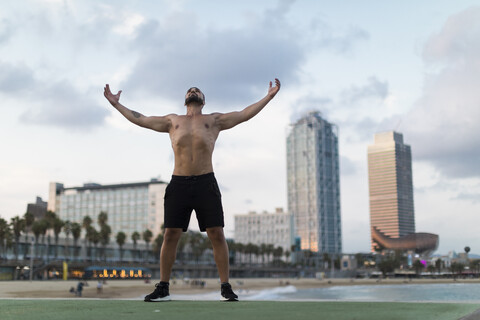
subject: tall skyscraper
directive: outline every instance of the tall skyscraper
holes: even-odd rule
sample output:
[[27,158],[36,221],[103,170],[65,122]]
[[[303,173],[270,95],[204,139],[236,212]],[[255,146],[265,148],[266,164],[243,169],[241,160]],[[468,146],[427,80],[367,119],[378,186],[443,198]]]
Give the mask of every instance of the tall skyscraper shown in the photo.
[[[392,131],[376,134],[373,145],[368,146],[368,162],[369,184],[370,208],[370,215],[371,229],[375,228],[387,236],[394,238],[398,238],[415,232],[412,168],[411,147],[403,143],[403,135]],[[372,251],[378,246],[372,238]]]
[[294,215],[295,232],[301,239],[301,248],[323,253],[342,253],[340,202],[339,161],[338,146],[338,130],[336,126],[324,120],[319,112],[313,112],[293,123],[287,138],[287,167],[288,211]]

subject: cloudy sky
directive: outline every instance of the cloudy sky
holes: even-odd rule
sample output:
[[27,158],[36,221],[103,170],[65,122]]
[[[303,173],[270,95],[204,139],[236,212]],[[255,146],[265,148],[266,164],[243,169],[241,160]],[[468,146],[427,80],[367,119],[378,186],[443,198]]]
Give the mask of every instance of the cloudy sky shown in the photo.
[[91,181],[103,184],[146,181],[153,177],[168,180],[173,169],[173,156],[168,136],[133,126],[109,105],[103,96],[103,85],[109,83],[113,91],[123,90],[121,103],[148,116],[184,112],[183,97],[189,86],[201,87],[206,96],[205,112],[227,112],[241,109],[263,97],[274,76],[282,80],[282,89],[275,99],[254,119],[220,135],[214,156],[214,166],[223,194],[228,237],[233,235],[233,215],[250,211],[272,211],[277,207],[286,207],[286,162],[285,140],[289,124],[307,111],[320,110],[326,119],[339,127],[341,163],[341,196],[344,252],[369,251],[369,214],[366,151],[376,132],[394,130],[403,133],[405,142],[412,147],[417,231],[440,234],[439,254],[471,246],[473,253],[480,253],[480,127],[476,123],[480,118],[480,7],[478,1],[295,1],[283,0],[261,1],[129,1],[7,0],[0,3],[0,171],[0,217],[7,218],[24,214],[27,204],[39,196],[48,199],[48,182],[57,181],[70,188]]

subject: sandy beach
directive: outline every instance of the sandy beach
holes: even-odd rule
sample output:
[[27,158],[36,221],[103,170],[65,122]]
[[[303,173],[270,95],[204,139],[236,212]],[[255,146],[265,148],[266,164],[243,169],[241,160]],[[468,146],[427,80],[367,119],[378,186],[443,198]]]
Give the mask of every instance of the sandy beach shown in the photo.
[[[315,288],[334,286],[363,285],[403,284],[407,283],[423,284],[446,283],[480,283],[479,279],[463,279],[455,281],[451,279],[414,279],[410,281],[402,279],[326,279],[322,280],[314,279],[280,279],[250,278],[248,279],[231,279],[231,283],[234,289],[246,291],[253,290],[259,290],[290,285],[294,286],[298,289]],[[76,288],[78,281],[67,281],[58,280],[54,281],[4,281],[0,282],[0,298],[71,298],[76,296],[68,291],[72,287]],[[97,293],[97,281],[92,280],[84,287],[82,298],[128,299],[136,299],[153,291],[154,285],[158,280],[154,280],[149,283],[139,280],[110,280],[104,285],[101,293]],[[191,281],[175,280],[170,282],[170,290],[171,294],[200,294],[213,292],[219,290],[220,285],[218,279],[200,279],[206,283],[203,289],[198,286],[192,286]]]

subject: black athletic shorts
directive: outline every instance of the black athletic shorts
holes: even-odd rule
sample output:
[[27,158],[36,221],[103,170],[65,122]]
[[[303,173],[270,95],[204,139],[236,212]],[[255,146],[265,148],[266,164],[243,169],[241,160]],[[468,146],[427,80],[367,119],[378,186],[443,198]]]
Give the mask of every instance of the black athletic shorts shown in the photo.
[[171,180],[166,189],[164,199],[164,228],[182,228],[184,232],[187,231],[192,210],[195,210],[199,226],[201,231],[206,231],[207,228],[214,227],[224,227],[224,215],[221,200],[221,194],[213,172],[207,174],[196,176],[177,176],[173,175]]

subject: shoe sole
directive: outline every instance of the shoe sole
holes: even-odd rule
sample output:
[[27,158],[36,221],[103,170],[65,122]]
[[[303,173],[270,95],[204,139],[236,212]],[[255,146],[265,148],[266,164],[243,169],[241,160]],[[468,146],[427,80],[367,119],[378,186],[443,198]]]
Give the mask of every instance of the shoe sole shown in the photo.
[[146,302],[164,302],[171,301],[171,300],[170,296],[166,297],[154,299],[144,300]]
[[225,302],[229,302],[238,301],[238,298],[226,298],[222,297],[221,300],[221,301]]

